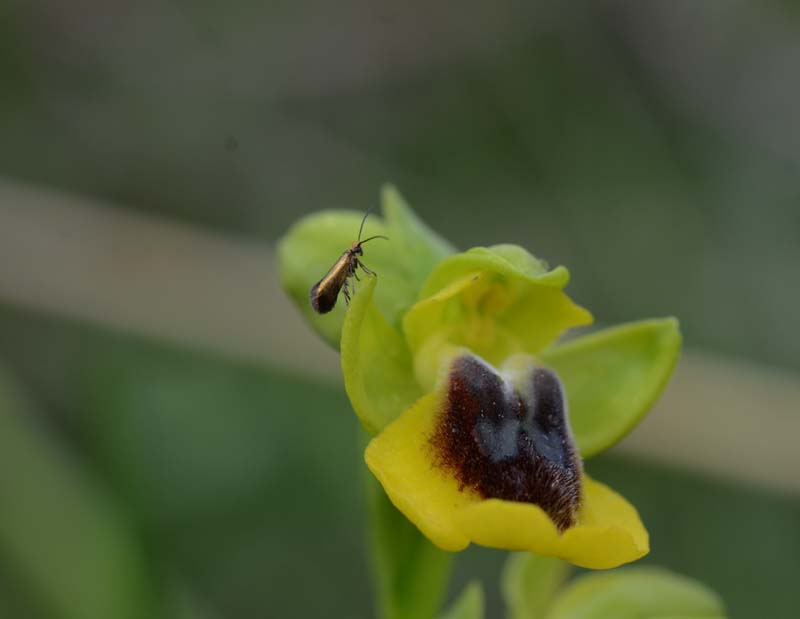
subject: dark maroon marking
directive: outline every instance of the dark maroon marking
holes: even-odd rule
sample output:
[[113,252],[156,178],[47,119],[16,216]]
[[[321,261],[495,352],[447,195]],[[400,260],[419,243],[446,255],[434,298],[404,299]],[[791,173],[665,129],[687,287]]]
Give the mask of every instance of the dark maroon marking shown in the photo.
[[485,498],[495,498],[536,504],[546,512],[561,532],[574,524],[580,501],[581,463],[573,442],[567,419],[563,390],[556,374],[547,368],[531,368],[528,394],[520,394],[504,381],[490,366],[471,356],[461,356],[451,366],[448,398],[430,440],[435,452],[435,464],[452,472],[463,488],[469,487]]

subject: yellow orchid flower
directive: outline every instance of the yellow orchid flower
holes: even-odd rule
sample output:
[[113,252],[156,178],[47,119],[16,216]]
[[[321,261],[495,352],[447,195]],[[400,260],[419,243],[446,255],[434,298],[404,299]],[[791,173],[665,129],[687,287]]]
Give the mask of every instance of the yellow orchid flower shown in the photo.
[[[586,475],[581,461],[614,445],[640,421],[667,383],[679,353],[681,340],[676,320],[668,318],[632,323],[557,343],[568,329],[591,324],[591,314],[563,293],[570,276],[564,266],[551,269],[519,246],[501,245],[458,253],[419,221],[391,188],[384,198],[384,221],[375,222],[369,234],[385,234],[392,240],[363,258],[379,276],[363,279],[348,309],[337,308],[329,318],[304,311],[312,325],[331,343],[339,342],[346,392],[363,426],[373,437],[366,450],[366,462],[394,505],[438,547],[457,552],[472,543],[557,557],[588,568],[608,568],[640,558],[649,551],[648,535],[634,507],[611,489]],[[326,213],[301,221],[281,243],[280,254],[285,287],[297,301],[307,303],[307,289],[327,266],[318,256],[337,256],[331,245],[347,246],[345,229],[359,221],[356,213]]]

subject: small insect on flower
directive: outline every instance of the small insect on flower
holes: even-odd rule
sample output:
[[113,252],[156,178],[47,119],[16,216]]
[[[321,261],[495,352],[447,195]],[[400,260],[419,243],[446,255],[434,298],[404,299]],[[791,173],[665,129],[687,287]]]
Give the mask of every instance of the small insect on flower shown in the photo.
[[368,209],[362,220],[357,240],[347,249],[343,253],[328,271],[310,290],[310,304],[317,313],[324,314],[329,312],[334,308],[340,291],[343,291],[347,304],[350,300],[351,288],[350,276],[359,280],[357,272],[358,267],[371,276],[376,274],[366,267],[360,259],[363,254],[362,245],[367,242],[376,238],[389,239],[382,235],[376,235],[361,241],[361,234],[366,220],[372,209]]

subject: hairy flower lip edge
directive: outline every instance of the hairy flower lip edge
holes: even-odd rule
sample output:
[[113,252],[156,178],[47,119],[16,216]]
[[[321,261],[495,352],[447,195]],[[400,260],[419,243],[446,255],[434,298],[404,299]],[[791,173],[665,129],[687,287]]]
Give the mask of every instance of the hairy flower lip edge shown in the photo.
[[582,486],[583,466],[572,434],[563,386],[557,375],[528,355],[518,355],[498,369],[468,350],[450,361],[445,380],[439,391],[445,395],[439,400],[429,445],[435,464],[456,478],[461,488],[471,487],[484,497],[538,505],[561,532],[576,524]]
[[474,492],[460,489],[456,480],[434,465],[427,442],[435,420],[435,413],[443,395],[435,392],[425,395],[369,442],[364,455],[368,467],[382,485],[392,503],[437,546],[447,551],[462,551],[471,543],[510,550],[524,550],[547,556],[554,556],[591,569],[607,569],[638,559],[649,552],[649,537],[634,507],[615,491],[583,474],[584,502],[576,525],[560,534],[546,513],[536,505],[478,497]]

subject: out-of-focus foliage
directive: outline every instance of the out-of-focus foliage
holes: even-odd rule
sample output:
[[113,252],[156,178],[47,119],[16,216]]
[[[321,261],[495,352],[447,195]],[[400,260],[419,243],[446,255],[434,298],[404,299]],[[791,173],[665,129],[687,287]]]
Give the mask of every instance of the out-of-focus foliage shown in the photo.
[[6,558],[20,582],[25,583],[31,607],[19,615],[74,619],[135,618],[157,615],[160,611],[154,584],[145,566],[144,549],[138,544],[128,515],[112,503],[108,494],[96,486],[87,471],[81,470],[79,463],[45,435],[19,390],[0,367],[0,504],[0,555]]
[[544,619],[547,611],[556,593],[570,574],[572,568],[568,563],[554,558],[542,557],[529,553],[515,553],[510,555],[503,570],[501,586],[508,619]]
[[457,599],[452,605],[441,617],[441,619],[483,619],[484,615],[484,595],[482,587],[479,582],[473,582],[468,585]]
[[611,571],[586,574],[565,584],[571,568],[566,563],[529,554],[519,553],[510,557],[504,570],[502,586],[509,619],[647,619],[668,618],[673,619],[724,619],[726,614],[719,596],[701,583],[661,568],[645,567],[626,567]]
[[424,220],[460,246],[512,241],[575,271],[574,294],[606,324],[655,315],[680,315],[687,336],[696,344],[800,369],[800,314],[783,310],[800,305],[800,288],[790,285],[800,261],[797,96],[795,84],[800,15],[782,3],[563,3],[472,4],[455,14],[420,3],[390,3],[364,11],[360,2],[236,3],[226,5],[88,2],[78,14],[55,0],[12,0],[0,14],[0,71],[4,78],[0,101],[0,173],[268,239],[277,239],[300,214],[324,208],[362,209],[376,203],[375,188],[388,179],[398,184]]
[[647,568],[640,567],[623,569],[610,573],[596,573],[580,577],[557,596],[547,616],[548,619],[606,619],[612,617],[616,619],[657,619],[667,617],[671,619],[724,619],[726,615],[722,602],[717,594],[699,583],[659,568]]
[[[176,611],[167,617],[252,617],[270,609],[284,616],[370,616],[369,577],[363,551],[362,497],[357,482],[360,472],[356,427],[343,394],[334,388],[302,382],[265,368],[234,363],[150,343],[101,334],[76,325],[36,322],[0,311],[0,349],[48,415],[42,418],[60,438],[61,446],[78,457],[74,464],[92,475],[134,527],[137,545],[157,581],[155,585]],[[27,593],[30,576],[24,563],[19,563],[0,546],[0,574],[9,575],[2,585]],[[24,463],[16,459],[17,450],[0,451],[0,469],[17,472]],[[300,574],[315,587],[316,595],[298,597],[295,577]],[[69,537],[61,544],[100,544],[88,533]],[[37,350],[46,343],[52,365],[42,365]],[[29,538],[44,534],[35,526],[27,531]],[[61,492],[59,483],[55,488],[42,487],[41,492]],[[55,517],[65,512],[50,508]],[[70,555],[60,559],[70,565]]]

